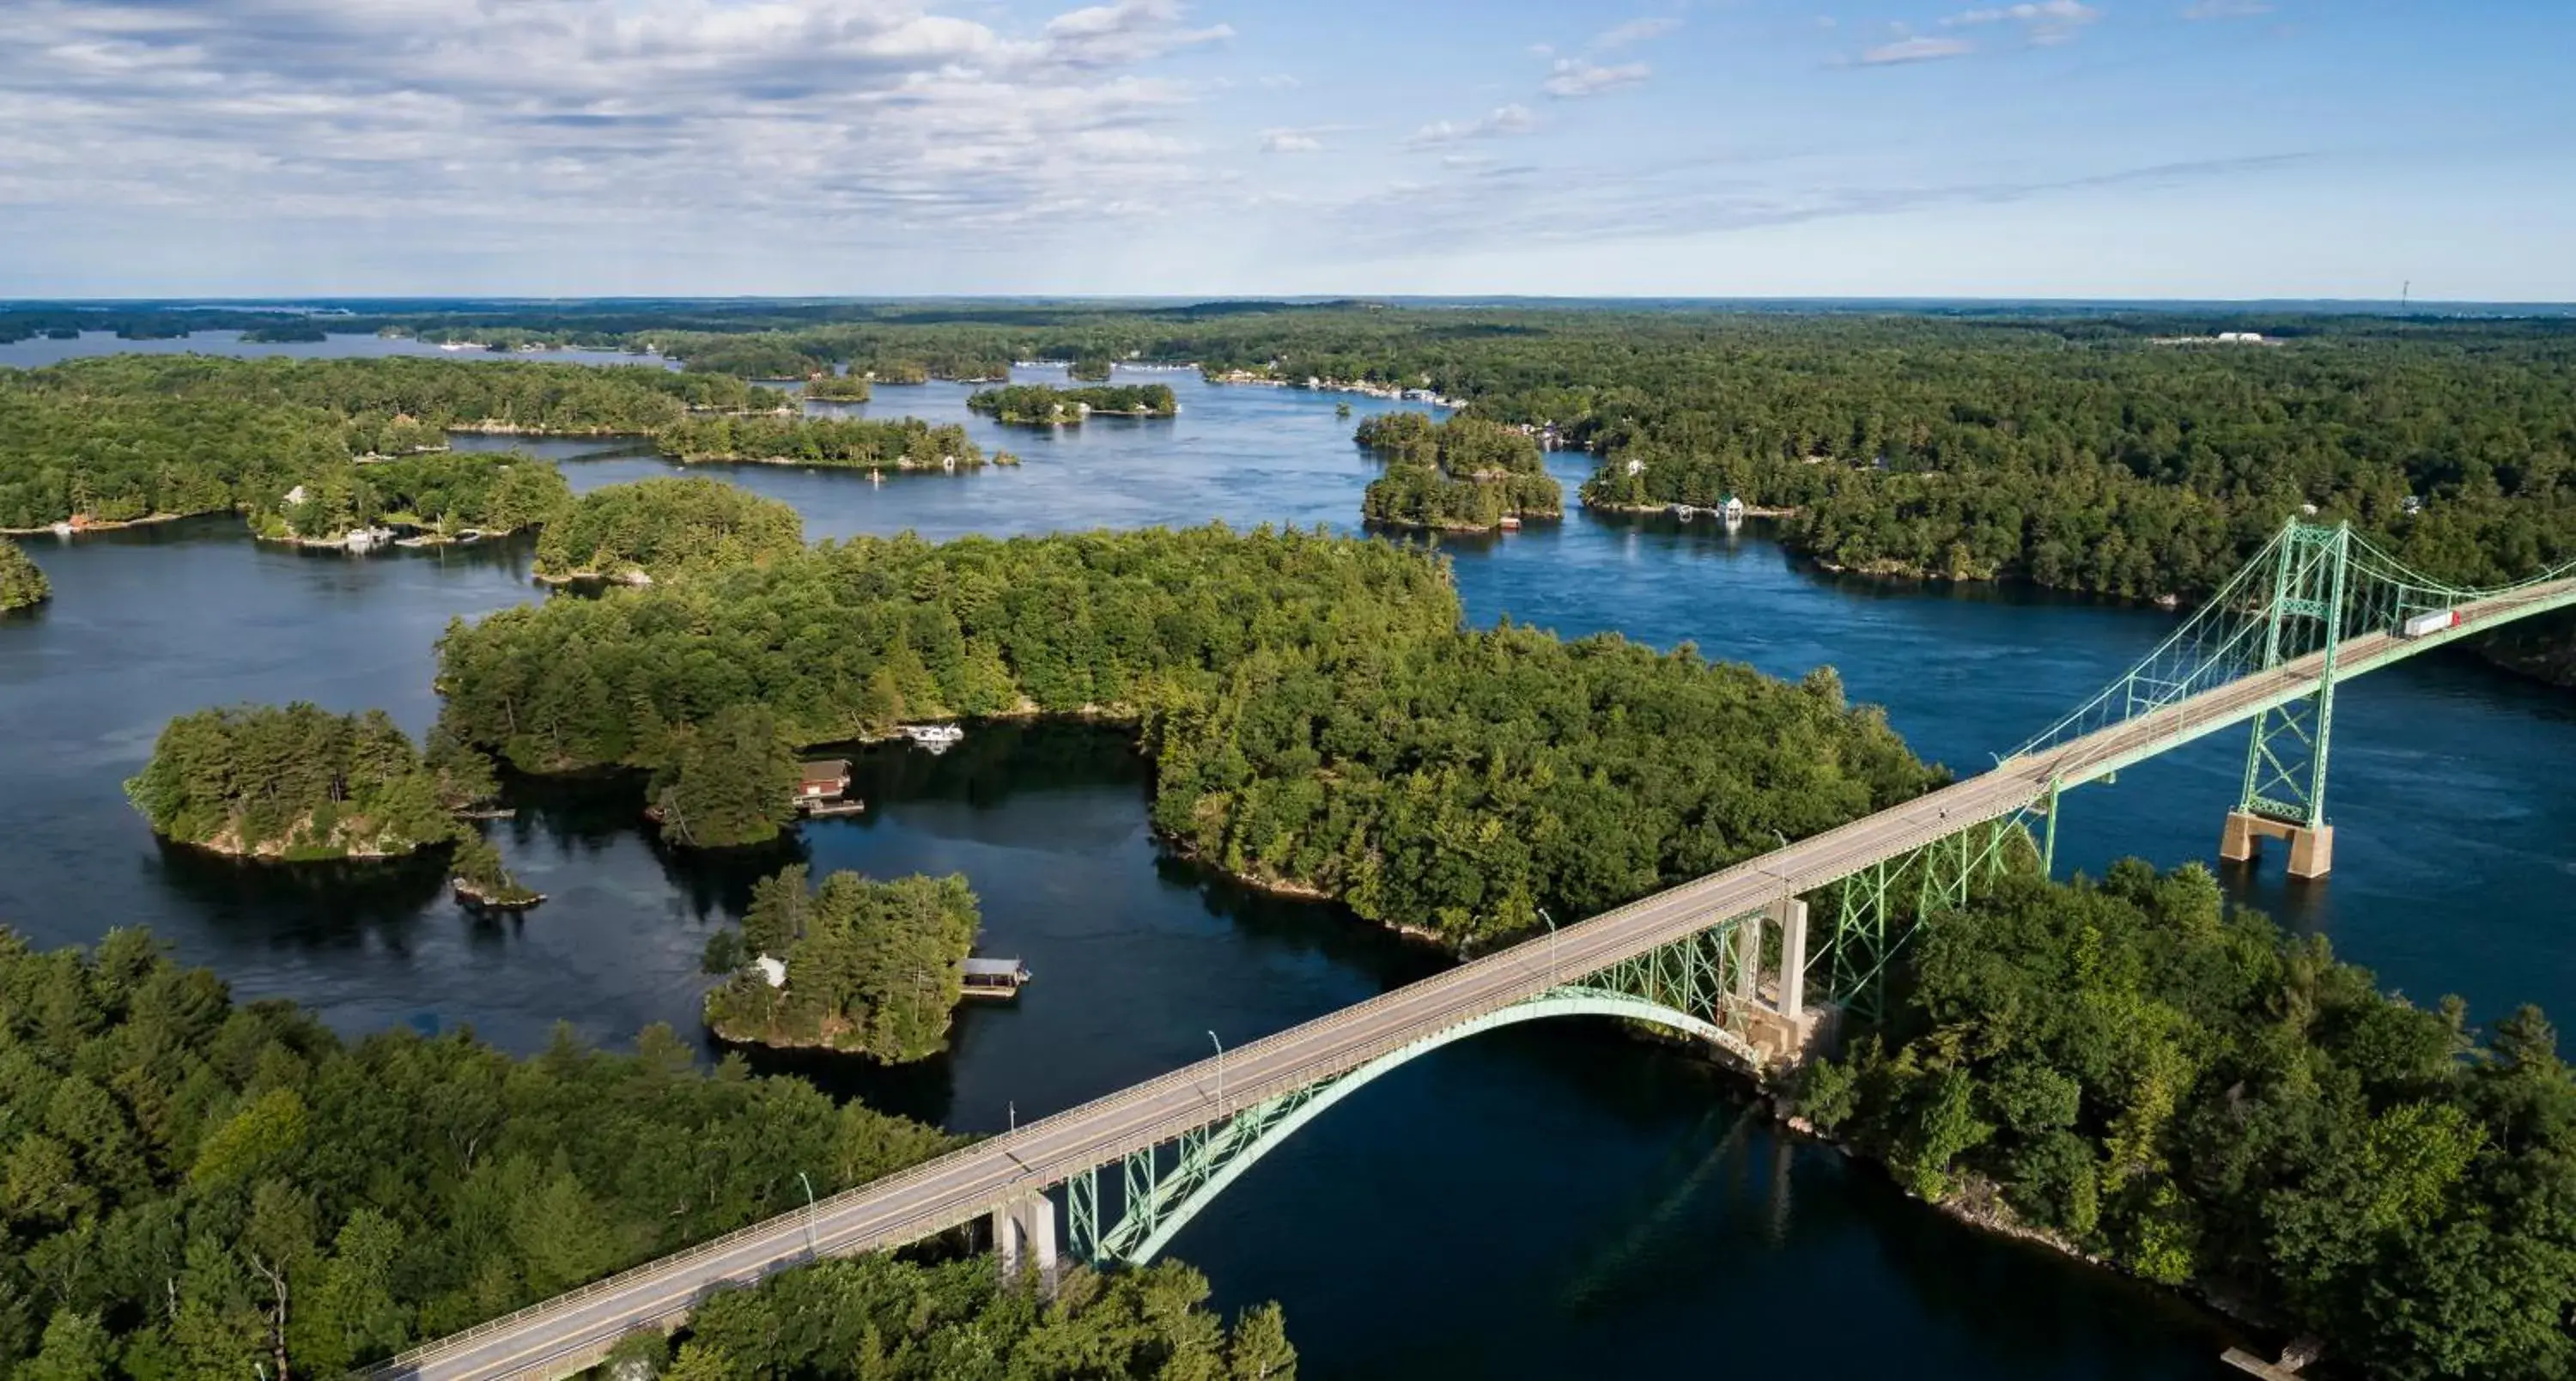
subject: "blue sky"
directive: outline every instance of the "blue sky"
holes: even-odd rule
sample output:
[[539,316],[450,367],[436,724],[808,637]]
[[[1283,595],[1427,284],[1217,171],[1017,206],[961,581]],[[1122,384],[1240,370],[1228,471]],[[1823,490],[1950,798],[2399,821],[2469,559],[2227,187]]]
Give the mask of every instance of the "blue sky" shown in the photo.
[[2555,0],[2439,4],[2320,0],[1647,0],[1634,4],[1123,0],[1094,5],[942,0],[7,0],[0,4],[0,296],[394,293],[658,294],[1265,293],[2391,297],[2410,279],[2418,299],[2576,301],[2576,4]]

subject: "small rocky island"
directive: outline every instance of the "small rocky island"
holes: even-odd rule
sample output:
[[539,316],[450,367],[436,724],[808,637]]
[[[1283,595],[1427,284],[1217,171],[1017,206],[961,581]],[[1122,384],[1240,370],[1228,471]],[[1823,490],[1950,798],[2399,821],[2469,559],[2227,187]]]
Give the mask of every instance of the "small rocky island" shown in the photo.
[[725,929],[711,938],[702,967],[725,978],[706,998],[706,1024],[722,1040],[785,1047],[816,1047],[866,1055],[888,1064],[925,1059],[945,1048],[953,1009],[961,999],[966,961],[981,922],[976,898],[961,875],[876,881],[848,871],[835,872],[809,890],[807,868],[796,864],[756,884],[740,929]]

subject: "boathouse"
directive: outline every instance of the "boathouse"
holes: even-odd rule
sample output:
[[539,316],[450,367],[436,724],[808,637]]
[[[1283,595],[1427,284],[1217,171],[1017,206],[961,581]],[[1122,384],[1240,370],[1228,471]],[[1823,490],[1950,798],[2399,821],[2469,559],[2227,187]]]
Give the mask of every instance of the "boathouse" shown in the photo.
[[965,997],[1013,998],[1031,976],[1019,960],[1010,958],[987,958],[969,957],[964,962],[961,991]]
[[802,763],[800,767],[800,777],[796,790],[796,803],[801,807],[840,801],[850,782],[849,762],[836,759]]

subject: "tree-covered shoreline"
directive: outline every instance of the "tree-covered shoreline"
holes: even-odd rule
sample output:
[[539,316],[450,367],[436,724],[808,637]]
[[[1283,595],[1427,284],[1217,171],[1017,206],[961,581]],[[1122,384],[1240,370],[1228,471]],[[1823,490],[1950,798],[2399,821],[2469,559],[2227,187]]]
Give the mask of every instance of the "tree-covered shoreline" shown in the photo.
[[2095,883],[2016,877],[1923,929],[1895,981],[1901,1001],[1883,1031],[1805,1072],[1797,1106],[1816,1125],[1881,1158],[1907,1188],[1977,1220],[2036,1231],[2153,1281],[2202,1288],[2289,1329],[2322,1336],[2335,1359],[2395,1378],[2576,1376],[2576,1340],[2564,1326],[2576,1272],[2576,1092],[2548,1021],[2526,1007],[2477,1036],[2455,997],[2427,1010],[2378,992],[2368,972],[2336,961],[2323,937],[2288,937],[2259,914],[2226,908],[2214,878],[2195,864],[2165,875],[2129,860]]
[[[331,1376],[805,1203],[804,1173],[819,1193],[853,1186],[928,1159],[961,1143],[934,1128],[830,1099],[800,1079],[752,1076],[737,1060],[700,1071],[690,1044],[661,1025],[645,1029],[631,1055],[589,1050],[564,1031],[544,1054],[515,1059],[460,1032],[428,1037],[405,1029],[346,1041],[288,1002],[238,1003],[210,970],[181,968],[141,931],[113,930],[92,950],[33,951],[16,933],[0,930],[0,1214],[11,1250],[0,1254],[0,1369],[22,1377],[122,1378]],[[965,1311],[1025,1318],[1032,1306],[994,1295],[989,1264],[946,1268],[987,1278]]]
[[[1132,721],[1157,761],[1156,826],[1177,845],[1255,884],[1340,898],[1366,917],[1472,946],[1536,927],[1539,907],[1581,916],[1772,847],[1773,829],[1805,834],[1916,794],[1939,779],[1908,753],[1875,711],[1849,708],[1829,672],[1792,687],[1739,667],[1596,636],[1570,643],[1523,628],[1470,633],[1442,564],[1385,542],[1211,528],[946,542],[864,538],[595,600],[553,601],[451,626],[441,645],[442,730],[533,773],[670,764],[673,746],[723,715],[758,714],[792,747],[876,738],[902,722],[1022,714],[1076,715]],[[769,801],[763,777],[725,797]]]
[[42,570],[17,544],[6,537],[0,537],[0,613],[33,607],[51,598],[51,586]]

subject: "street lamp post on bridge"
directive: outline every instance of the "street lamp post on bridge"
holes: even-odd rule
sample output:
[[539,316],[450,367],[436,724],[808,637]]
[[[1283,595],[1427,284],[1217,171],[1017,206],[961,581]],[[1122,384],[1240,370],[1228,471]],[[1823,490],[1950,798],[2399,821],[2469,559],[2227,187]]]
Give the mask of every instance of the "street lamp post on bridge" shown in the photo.
[[1214,1099],[1218,1113],[1222,1115],[1225,1106],[1224,1093],[1224,1047],[1211,1028],[1207,1033],[1216,1052],[1215,1081]]

